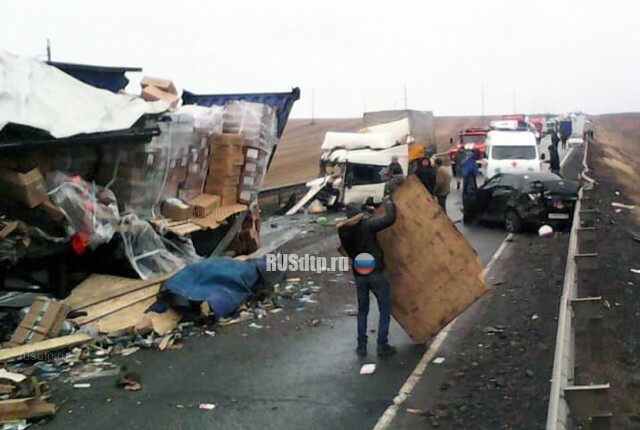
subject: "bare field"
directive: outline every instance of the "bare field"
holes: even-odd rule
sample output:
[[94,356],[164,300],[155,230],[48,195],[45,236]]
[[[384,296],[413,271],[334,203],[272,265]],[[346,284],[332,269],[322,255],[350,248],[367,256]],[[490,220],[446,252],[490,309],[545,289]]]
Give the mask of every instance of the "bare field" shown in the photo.
[[[621,198],[626,198],[640,207],[640,186],[637,180],[640,169],[640,113],[622,113],[620,114],[608,114],[591,117],[594,123],[595,137],[603,152],[603,157],[595,161],[594,171],[597,171],[597,163],[602,163],[613,170],[616,180],[622,187],[623,194]],[[636,223],[640,224],[640,210],[636,209],[635,214]]]
[[[265,187],[272,187],[314,179],[318,172],[318,164],[321,153],[321,146],[325,133],[329,131],[346,132],[355,132],[364,126],[363,120],[359,118],[351,119],[316,119],[314,124],[310,124],[310,119],[290,119],[287,125],[266,179]],[[450,147],[449,142],[450,137],[456,139],[458,131],[466,127],[487,125],[490,121],[498,118],[476,116],[474,117],[435,117],[436,139],[438,152],[446,151]]]

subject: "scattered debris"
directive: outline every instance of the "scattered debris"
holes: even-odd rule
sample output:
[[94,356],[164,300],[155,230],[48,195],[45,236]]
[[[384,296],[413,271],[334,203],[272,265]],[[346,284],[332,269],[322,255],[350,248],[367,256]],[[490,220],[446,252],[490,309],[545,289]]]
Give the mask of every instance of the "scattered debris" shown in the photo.
[[431,362],[434,364],[440,364],[444,363],[445,359],[444,357],[437,357]]
[[128,356],[140,350],[140,347],[136,346],[132,346],[132,347],[122,349],[120,352],[120,355],[124,356]]
[[538,233],[540,237],[545,237],[549,238],[554,236],[553,235],[554,231],[552,227],[548,225],[544,225],[539,228]]
[[635,205],[630,205],[617,202],[612,202],[611,205],[612,207],[617,208],[632,210],[635,209]]
[[80,389],[84,389],[89,388],[91,387],[91,383],[75,383],[74,385],[73,383],[73,388]]
[[363,364],[360,370],[360,375],[370,375],[375,373],[376,368],[376,364],[374,363]]
[[202,403],[197,407],[201,410],[212,410],[216,408],[216,406],[215,404],[207,403]]
[[422,410],[423,409],[411,408],[406,408],[406,411],[411,414],[422,416],[426,416],[428,415],[428,411]]
[[139,375],[134,373],[127,373],[121,377],[117,384],[118,387],[130,391],[138,391],[142,389],[141,383],[141,379]]
[[504,332],[504,330],[496,327],[490,326],[488,326],[483,329],[483,333],[490,335],[502,333]]
[[251,323],[250,325],[249,323],[249,327],[255,329],[261,329],[265,328],[261,325],[255,323]]
[[533,313],[531,316],[531,320],[535,320],[539,319],[539,315],[537,313]]
[[4,369],[0,369],[0,379],[4,379],[9,380],[15,383],[19,383],[24,381],[27,377],[25,375],[17,373],[12,372],[8,372],[7,370],[3,368]]
[[640,274],[640,268],[638,269],[631,268],[630,271],[635,274]]

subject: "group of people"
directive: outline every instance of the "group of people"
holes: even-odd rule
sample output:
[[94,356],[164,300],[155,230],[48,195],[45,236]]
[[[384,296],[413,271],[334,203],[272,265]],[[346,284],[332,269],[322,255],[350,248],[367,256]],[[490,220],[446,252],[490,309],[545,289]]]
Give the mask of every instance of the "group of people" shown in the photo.
[[439,204],[446,213],[446,199],[450,192],[450,186],[451,178],[447,170],[443,165],[442,159],[438,158],[435,161],[435,167],[429,158],[422,158],[417,169],[414,173],[426,188],[437,200]]

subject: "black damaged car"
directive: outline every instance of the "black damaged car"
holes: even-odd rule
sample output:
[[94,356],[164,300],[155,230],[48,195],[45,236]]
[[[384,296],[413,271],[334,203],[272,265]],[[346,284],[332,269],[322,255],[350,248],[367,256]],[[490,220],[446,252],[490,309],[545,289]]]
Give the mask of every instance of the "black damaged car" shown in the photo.
[[558,225],[571,223],[574,207],[577,200],[580,186],[579,182],[565,179],[556,174],[544,172],[535,173],[531,172],[518,174],[499,174],[492,177],[481,187],[464,195],[463,202],[464,222],[469,223],[474,221],[503,223],[508,232],[519,232],[526,226],[539,226],[545,224]]

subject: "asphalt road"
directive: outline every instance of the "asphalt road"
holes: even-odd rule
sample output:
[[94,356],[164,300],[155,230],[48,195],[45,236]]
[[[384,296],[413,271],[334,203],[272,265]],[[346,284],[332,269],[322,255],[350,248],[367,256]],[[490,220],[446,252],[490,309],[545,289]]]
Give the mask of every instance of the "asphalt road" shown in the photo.
[[[372,428],[390,404],[424,353],[428,345],[415,345],[394,321],[389,340],[398,347],[398,355],[380,360],[371,351],[367,358],[355,356],[356,318],[345,314],[345,306],[355,306],[355,295],[349,283],[350,275],[337,276],[325,273],[309,275],[314,284],[322,287],[316,304],[290,303],[284,311],[258,321],[262,329],[249,328],[249,322],[218,328],[216,337],[197,336],[187,339],[185,348],[178,351],[142,351],[128,357],[116,357],[114,361],[141,375],[143,389],[137,393],[116,389],[114,378],[95,379],[89,389],[74,389],[68,386],[56,386],[53,399],[60,410],[46,428],[54,429],[80,428],[103,429],[121,428],[136,429],[158,428],[167,429],[359,429]],[[338,241],[334,227],[320,226],[301,216],[296,222],[282,219],[263,223],[264,235],[276,239],[296,227],[301,229],[300,234],[281,248],[288,252],[337,256]],[[500,228],[466,227],[460,222],[456,223],[486,265],[506,235]],[[459,191],[454,184],[448,203],[448,212],[453,222],[461,220]],[[377,370],[374,376],[361,376],[358,371],[363,363],[377,363]],[[198,410],[199,403],[213,403],[217,407],[211,411]],[[371,328],[376,328],[377,314],[373,308],[369,319]]]

